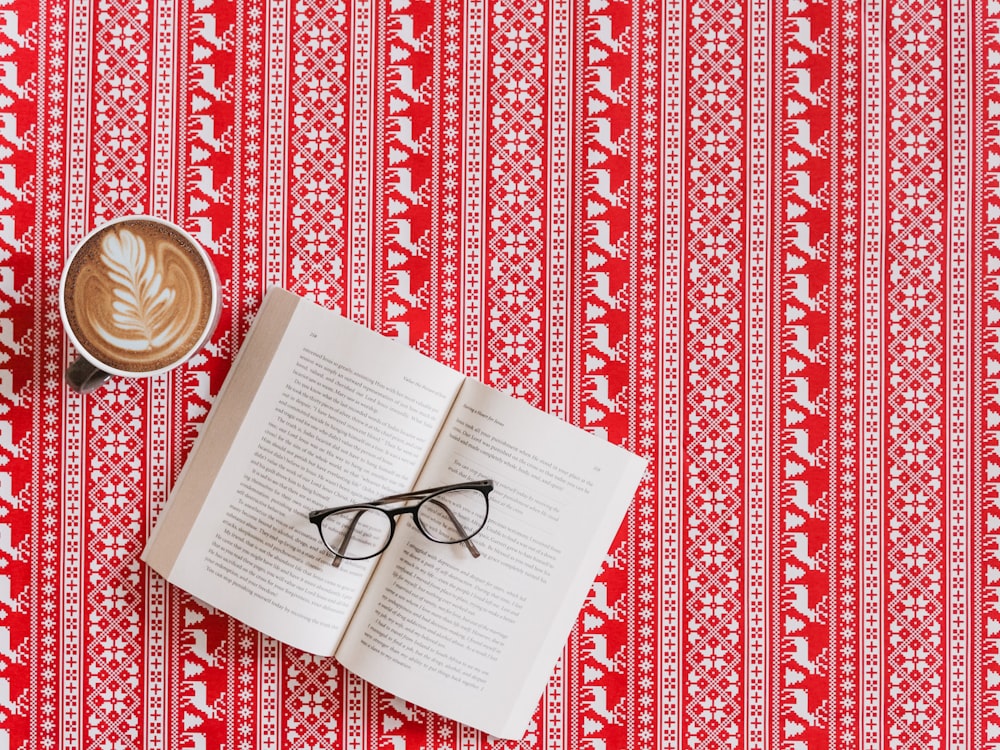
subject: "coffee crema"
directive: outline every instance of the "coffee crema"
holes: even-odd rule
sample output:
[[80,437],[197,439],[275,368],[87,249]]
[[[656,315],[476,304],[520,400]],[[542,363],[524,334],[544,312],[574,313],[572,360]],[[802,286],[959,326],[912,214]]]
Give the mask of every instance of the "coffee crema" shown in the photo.
[[211,272],[202,256],[186,237],[170,227],[148,219],[135,219],[113,224],[93,234],[71,259],[64,283],[64,302],[67,321],[81,347],[93,358],[112,368],[129,372],[151,372],[174,365],[188,356],[200,341],[213,316],[213,286]]

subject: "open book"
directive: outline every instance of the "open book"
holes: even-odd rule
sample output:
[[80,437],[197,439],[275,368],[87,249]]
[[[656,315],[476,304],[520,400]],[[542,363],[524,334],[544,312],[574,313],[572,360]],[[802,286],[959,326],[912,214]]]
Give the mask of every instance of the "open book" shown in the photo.
[[[407,701],[502,738],[521,738],[646,467],[643,459],[284,290],[273,287],[264,302],[143,553],[143,560],[176,586],[266,634],[306,652],[332,656],[360,677]],[[474,540],[478,558],[464,545],[429,541],[406,515],[399,519],[391,544],[381,555],[365,560],[343,560],[338,567],[307,515],[314,510],[365,502],[396,493],[479,479],[493,479],[487,523]]]

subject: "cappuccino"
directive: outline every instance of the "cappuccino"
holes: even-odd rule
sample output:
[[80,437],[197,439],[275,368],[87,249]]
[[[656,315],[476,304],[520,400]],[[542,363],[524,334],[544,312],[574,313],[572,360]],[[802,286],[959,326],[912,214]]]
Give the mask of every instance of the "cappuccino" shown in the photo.
[[108,370],[137,374],[146,374],[164,370],[182,362],[202,344],[209,329],[214,325],[217,305],[214,271],[203,254],[184,233],[171,225],[148,217],[135,217],[112,222],[92,233],[72,257],[64,274],[61,302],[66,324],[79,349],[91,360]]

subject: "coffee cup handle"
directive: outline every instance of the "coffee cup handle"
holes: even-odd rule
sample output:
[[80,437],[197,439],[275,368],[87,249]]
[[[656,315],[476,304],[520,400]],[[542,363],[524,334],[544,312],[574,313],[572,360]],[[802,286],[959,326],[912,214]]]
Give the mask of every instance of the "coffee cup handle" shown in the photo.
[[100,369],[84,358],[80,357],[67,368],[65,373],[67,384],[73,391],[83,394],[92,392],[104,384],[112,375]]

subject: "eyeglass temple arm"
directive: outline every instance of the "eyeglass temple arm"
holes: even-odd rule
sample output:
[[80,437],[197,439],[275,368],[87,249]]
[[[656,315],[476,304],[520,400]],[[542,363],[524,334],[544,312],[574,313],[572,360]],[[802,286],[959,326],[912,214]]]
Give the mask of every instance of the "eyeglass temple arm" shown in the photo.
[[332,563],[333,567],[339,568],[343,559],[342,555],[346,550],[350,542],[352,536],[361,516],[362,512],[358,511],[355,515],[344,535],[344,537]]
[[[443,503],[432,498],[429,501],[439,506],[443,509],[459,532],[463,536],[467,536],[467,533],[454,513]],[[466,545],[473,557],[478,558],[481,554],[470,538],[467,538],[462,541]]]

